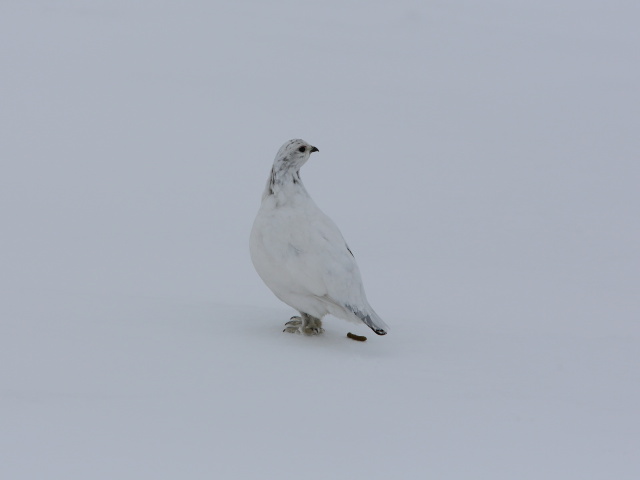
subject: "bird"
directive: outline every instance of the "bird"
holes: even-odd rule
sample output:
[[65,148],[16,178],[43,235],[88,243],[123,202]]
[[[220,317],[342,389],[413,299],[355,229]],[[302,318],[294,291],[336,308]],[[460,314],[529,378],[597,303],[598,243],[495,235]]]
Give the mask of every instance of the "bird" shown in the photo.
[[366,325],[378,335],[386,335],[389,328],[367,301],[359,269],[353,254],[335,223],[317,206],[302,183],[300,170],[314,152],[319,152],[318,148],[301,139],[293,139],[284,143],[277,153],[263,194],[261,204],[250,233],[250,253],[252,262],[259,276],[276,297],[300,313],[285,324],[284,332],[312,335],[323,334],[322,318],[328,314],[346,320]]

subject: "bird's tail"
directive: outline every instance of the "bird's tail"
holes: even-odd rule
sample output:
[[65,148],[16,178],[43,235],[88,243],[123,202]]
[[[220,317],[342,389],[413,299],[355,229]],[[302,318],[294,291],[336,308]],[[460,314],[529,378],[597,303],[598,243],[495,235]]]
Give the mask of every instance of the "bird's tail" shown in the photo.
[[358,318],[370,328],[378,335],[386,335],[389,329],[385,322],[384,322],[370,306],[367,311],[363,311],[360,309],[349,306],[347,306]]

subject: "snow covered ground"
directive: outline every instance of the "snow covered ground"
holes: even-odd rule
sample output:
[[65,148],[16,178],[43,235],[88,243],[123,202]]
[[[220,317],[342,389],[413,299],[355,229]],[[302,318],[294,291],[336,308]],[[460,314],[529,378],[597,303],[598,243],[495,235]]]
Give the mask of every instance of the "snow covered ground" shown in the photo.
[[[5,479],[506,479],[640,479],[640,178],[639,3],[631,1],[402,1],[244,2],[120,0],[1,1],[0,5],[0,478]],[[302,137],[320,148],[302,172],[308,191],[341,228],[359,262],[370,301],[392,330],[385,338],[336,319],[327,319],[321,339],[282,334],[282,325],[294,311],[274,298],[251,268],[248,235],[274,155],[285,139]],[[345,339],[346,331],[368,335],[365,344]]]

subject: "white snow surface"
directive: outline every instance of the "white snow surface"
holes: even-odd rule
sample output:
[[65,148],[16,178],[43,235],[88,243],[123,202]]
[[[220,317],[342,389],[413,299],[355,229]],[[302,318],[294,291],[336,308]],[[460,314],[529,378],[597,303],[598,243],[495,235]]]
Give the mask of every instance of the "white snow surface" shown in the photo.
[[[0,4],[0,479],[492,479],[640,479],[640,190],[640,66],[637,61],[639,4],[634,1],[398,1],[253,2],[82,0],[5,1]],[[252,270],[247,241],[276,147],[298,136],[321,150],[301,171],[309,193],[341,229],[359,263],[371,303],[392,328],[388,336],[376,337],[367,329],[327,317],[323,337],[282,334],[282,324],[295,312],[275,298]],[[370,337],[364,344],[344,338],[348,330]]]

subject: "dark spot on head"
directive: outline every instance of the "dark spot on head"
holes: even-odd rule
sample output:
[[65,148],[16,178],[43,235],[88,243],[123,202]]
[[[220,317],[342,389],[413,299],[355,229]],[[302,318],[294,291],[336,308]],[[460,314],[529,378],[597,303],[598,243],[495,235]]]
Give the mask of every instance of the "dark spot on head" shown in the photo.
[[304,153],[306,150],[306,146],[301,146],[298,150],[299,152]]
[[272,195],[274,194],[275,176],[275,172],[274,168],[272,168],[270,177],[269,188],[269,194]]

